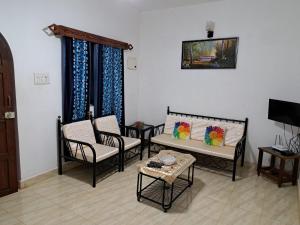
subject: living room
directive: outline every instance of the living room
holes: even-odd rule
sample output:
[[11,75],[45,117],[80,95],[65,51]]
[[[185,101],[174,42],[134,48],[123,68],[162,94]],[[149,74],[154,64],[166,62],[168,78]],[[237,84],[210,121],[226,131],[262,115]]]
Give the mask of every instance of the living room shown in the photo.
[[[0,198],[0,224],[48,224],[45,219],[49,217],[49,224],[112,224],[122,221],[126,224],[150,224],[154,223],[181,224],[299,224],[298,196],[296,187],[288,184],[280,188],[263,176],[257,177],[255,169],[258,159],[258,147],[273,145],[277,134],[291,138],[297,127],[284,126],[280,123],[268,119],[269,98],[299,103],[300,79],[298,65],[300,57],[300,43],[297,39],[300,34],[300,27],[298,26],[300,2],[296,0],[281,1],[277,0],[250,1],[242,0],[139,1],[127,0],[99,1],[94,0],[86,1],[19,1],[2,1],[1,8],[0,31],[10,46],[14,62],[18,132],[18,182],[22,188],[17,193]],[[186,203],[186,207],[175,208],[165,213],[154,207],[136,201],[135,190],[137,172],[135,166],[135,162],[124,170],[125,175],[117,172],[105,179],[98,180],[96,188],[91,188],[89,175],[82,180],[73,178],[73,173],[57,176],[57,128],[56,119],[63,112],[62,97],[62,46],[60,38],[50,33],[47,27],[54,23],[132,44],[133,50],[124,50],[124,88],[125,124],[130,125],[139,120],[154,126],[165,122],[168,105],[172,111],[194,114],[242,120],[248,117],[247,137],[245,155],[245,168],[234,183],[229,176],[195,168],[195,177],[199,179],[192,186],[196,195],[189,202],[184,192],[177,201]],[[234,69],[181,69],[182,41],[207,39],[207,24],[211,20],[214,24],[214,38],[238,37],[236,64]],[[49,83],[45,85],[35,85],[33,76],[38,73],[48,75]],[[81,204],[66,198],[71,196],[66,187],[74,192],[79,188],[85,197],[80,199]],[[64,201],[77,206],[64,218]],[[117,220],[113,221],[107,216],[90,218],[103,210],[106,205],[110,207],[104,212]],[[126,210],[113,211],[114,204],[125,204]],[[128,69],[128,60],[133,59],[136,69]],[[119,198],[127,193],[133,197],[124,202]],[[110,199],[102,194],[111,190],[116,190]],[[187,220],[197,214],[198,209],[200,220]],[[42,202],[31,204],[38,195]],[[224,208],[228,202],[234,203],[231,209]],[[120,185],[128,185],[131,189],[120,189]],[[204,196],[207,202],[195,203]],[[134,222],[127,215],[140,218]],[[90,212],[81,208],[91,206]],[[37,214],[44,220],[34,219]],[[207,185],[204,189],[199,188],[200,184]],[[269,163],[269,158],[265,158],[264,163]],[[206,188],[216,191],[212,194]],[[100,211],[92,211],[97,206]],[[44,196],[43,192],[50,196]],[[78,220],[73,219],[77,215]]]

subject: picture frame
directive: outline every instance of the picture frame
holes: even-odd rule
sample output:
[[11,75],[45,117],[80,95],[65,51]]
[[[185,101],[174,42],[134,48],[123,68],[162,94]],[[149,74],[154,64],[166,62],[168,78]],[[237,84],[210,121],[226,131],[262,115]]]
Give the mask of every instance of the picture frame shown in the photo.
[[181,69],[236,69],[238,49],[239,39],[238,37],[232,37],[228,38],[208,39],[200,40],[182,41],[182,48]]

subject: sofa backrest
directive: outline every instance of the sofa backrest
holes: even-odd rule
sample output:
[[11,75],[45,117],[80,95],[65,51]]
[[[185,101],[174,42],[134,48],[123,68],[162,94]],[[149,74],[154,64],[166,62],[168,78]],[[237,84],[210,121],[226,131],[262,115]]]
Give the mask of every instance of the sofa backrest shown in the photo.
[[236,146],[239,140],[243,137],[245,124],[241,123],[236,123],[228,121],[215,120],[211,120],[203,118],[193,118],[192,121],[191,139],[204,141],[204,139],[206,128],[209,126],[217,126],[225,129],[225,137],[224,144],[230,146]]
[[246,135],[248,119],[243,120],[239,120],[223,118],[191,114],[175,112],[171,112],[168,107],[168,114],[165,122],[164,133],[168,134],[172,134],[174,127],[175,123],[180,121],[187,122],[191,123],[191,139],[203,141],[204,139],[206,128],[209,126],[217,126],[225,128],[225,140],[224,144],[230,146],[235,146],[242,137]]

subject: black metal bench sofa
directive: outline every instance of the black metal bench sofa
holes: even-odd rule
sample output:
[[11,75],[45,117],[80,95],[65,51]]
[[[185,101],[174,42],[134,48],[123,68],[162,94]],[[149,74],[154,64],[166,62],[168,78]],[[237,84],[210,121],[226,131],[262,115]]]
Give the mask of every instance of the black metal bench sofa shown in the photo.
[[[80,163],[89,168],[92,168],[92,186],[96,187],[97,168],[102,166],[103,164],[107,164],[109,169],[117,167],[119,172],[124,171],[124,162],[143,153],[141,152],[136,151],[140,148],[140,140],[136,138],[124,137],[131,135],[138,137],[138,130],[132,127],[124,126],[120,127],[124,136],[120,133],[110,132],[106,129],[102,130],[100,125],[105,121],[97,122],[98,127],[94,126],[96,119],[89,119],[67,124],[63,123],[60,116],[57,118],[57,130],[58,152],[58,174],[62,176],[63,163],[63,159],[69,161],[75,161]],[[131,157],[124,157],[128,155]]]
[[[244,120],[240,120],[207,116],[190,114],[170,111],[168,106],[167,113],[167,118],[165,123],[155,126],[149,138],[148,153],[149,158],[151,152],[156,151],[153,146],[158,146],[162,149],[171,148],[179,151],[188,152],[196,157],[197,161],[201,166],[210,167],[217,169],[228,170],[232,172],[232,181],[235,181],[237,162],[240,158],[242,167],[244,164],[246,137],[248,122],[248,117]],[[204,135],[206,127],[212,125],[219,125],[225,127],[225,145],[220,147],[206,145],[201,138]],[[188,120],[192,123],[191,134],[191,138],[188,140],[179,140],[172,138],[171,132],[174,127],[174,123],[180,120]],[[195,134],[193,137],[193,129],[195,129]],[[226,139],[228,135],[228,141]],[[199,136],[200,138],[195,138]]]

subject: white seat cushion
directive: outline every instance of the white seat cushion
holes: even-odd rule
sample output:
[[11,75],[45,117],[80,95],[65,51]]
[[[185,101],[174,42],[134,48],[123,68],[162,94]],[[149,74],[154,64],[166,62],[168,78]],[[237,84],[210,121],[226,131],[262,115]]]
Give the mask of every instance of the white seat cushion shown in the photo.
[[[66,138],[80,141],[89,143],[90,145],[96,144],[96,141],[92,124],[90,120],[86,120],[77,122],[67,124],[62,127],[64,136]],[[72,149],[75,149],[77,144],[75,143],[70,143]]]
[[118,124],[117,119],[115,115],[111,115],[111,116],[100,117],[100,118],[95,119],[95,126],[97,130],[107,132],[114,133],[119,135],[121,134],[120,129]]
[[124,141],[124,149],[125,151],[130,149],[140,144],[141,142],[141,140],[140,139],[128,137],[122,136],[122,137]]
[[182,140],[174,139],[168,134],[162,134],[151,138],[151,142],[176,148],[191,151],[208,155],[215,156],[232,160],[234,159],[235,149],[234,147],[228,146],[213,146],[207,145],[201,141],[195,140],[189,139],[191,140]]
[[[118,154],[119,150],[118,148],[108,146],[100,144],[93,144],[92,146],[94,147],[96,154],[96,162],[99,162],[112,156]],[[85,147],[84,150],[84,151],[87,161],[92,162],[93,162],[93,155],[92,151],[89,147]],[[76,148],[74,149],[72,149],[73,155],[77,158],[83,160],[83,157],[81,152],[79,148],[77,151],[77,154],[76,152]]]

